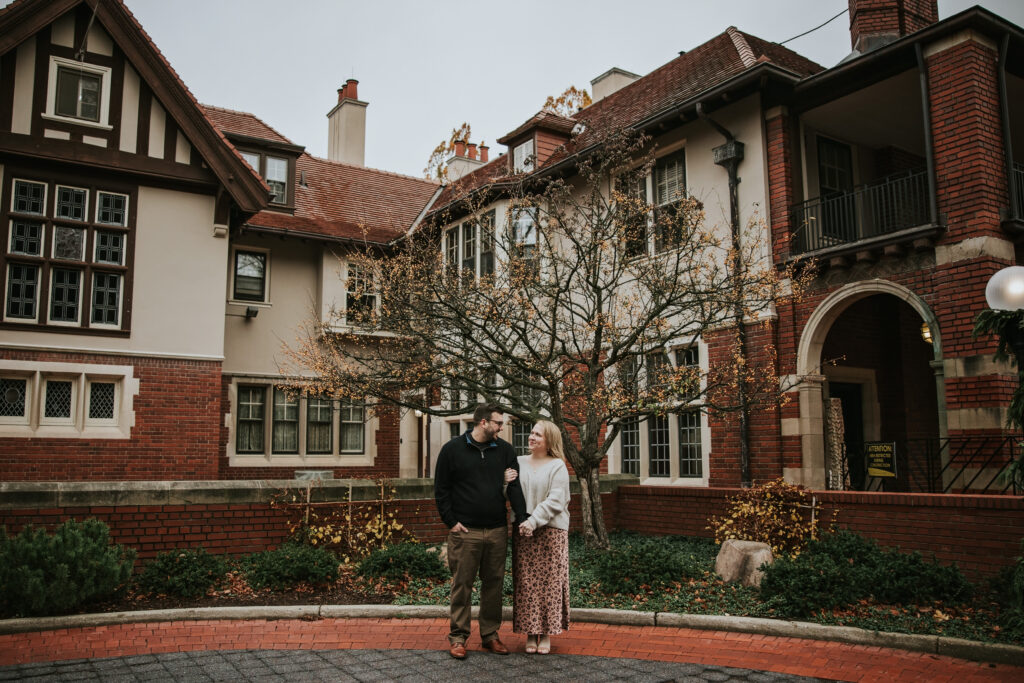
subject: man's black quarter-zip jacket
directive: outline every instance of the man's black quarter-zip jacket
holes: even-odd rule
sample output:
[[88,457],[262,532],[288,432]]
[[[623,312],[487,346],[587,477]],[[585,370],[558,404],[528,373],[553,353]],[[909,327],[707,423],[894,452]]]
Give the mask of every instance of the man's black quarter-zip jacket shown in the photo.
[[[477,443],[471,437],[471,430],[452,439],[441,448],[436,465],[434,486],[436,503],[443,522],[450,528],[460,522],[467,528],[492,529],[507,526],[507,511],[504,492],[504,471],[508,468],[519,469],[517,457],[511,444],[497,437],[486,443]],[[517,524],[527,518],[525,501],[518,478],[507,486],[507,493]]]

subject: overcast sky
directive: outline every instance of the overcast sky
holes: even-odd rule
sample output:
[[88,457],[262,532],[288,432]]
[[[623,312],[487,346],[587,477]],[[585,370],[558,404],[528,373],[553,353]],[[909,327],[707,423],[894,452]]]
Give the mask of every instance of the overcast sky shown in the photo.
[[[367,102],[366,166],[419,176],[433,147],[463,120],[471,123],[474,142],[487,141],[496,155],[500,146],[493,142],[533,115],[548,97],[572,85],[589,89],[591,79],[615,66],[643,75],[732,26],[767,40],[781,42],[821,24],[847,7],[847,0],[629,0],[519,0],[515,2],[473,0],[126,0],[127,4],[200,102],[251,112],[315,156],[326,156],[327,112],[337,103],[337,89],[349,78],[359,79],[358,97]],[[823,65],[832,67],[850,51],[847,13],[826,26],[786,45]],[[1024,25],[1024,0],[938,0],[941,20],[977,3],[1019,25]]]

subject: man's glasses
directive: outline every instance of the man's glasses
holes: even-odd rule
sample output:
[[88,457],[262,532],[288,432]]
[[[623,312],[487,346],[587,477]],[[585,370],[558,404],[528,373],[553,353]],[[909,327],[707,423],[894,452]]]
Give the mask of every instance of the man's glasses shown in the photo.
[[491,422],[496,425],[500,428],[503,428],[504,424],[504,421],[492,420],[494,419],[488,419],[489,422]]

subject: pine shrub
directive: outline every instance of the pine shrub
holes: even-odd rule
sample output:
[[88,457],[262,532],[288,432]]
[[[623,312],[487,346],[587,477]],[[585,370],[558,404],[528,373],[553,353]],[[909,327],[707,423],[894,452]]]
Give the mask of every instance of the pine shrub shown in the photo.
[[7,617],[20,616],[42,616],[69,612],[84,604],[111,596],[130,578],[136,555],[135,549],[111,544],[107,525],[95,518],[81,522],[70,520],[62,524],[51,534],[40,528],[26,527],[17,536],[9,537],[5,528],[0,528],[0,615]]
[[448,570],[439,559],[438,554],[428,552],[422,544],[414,542],[407,542],[393,545],[374,551],[360,562],[358,569],[359,575],[397,581],[411,579],[446,579],[449,575]]
[[336,555],[327,549],[295,543],[286,543],[277,549],[253,554],[243,559],[242,566],[247,580],[250,586],[257,589],[268,587],[277,589],[290,587],[301,582],[317,584],[333,582],[339,577],[339,561]]
[[194,549],[181,549],[160,553],[154,560],[147,564],[137,579],[137,584],[142,591],[152,594],[164,594],[187,598],[194,598],[204,595],[214,585],[225,576],[228,569],[227,564],[221,557],[209,554],[202,547]]

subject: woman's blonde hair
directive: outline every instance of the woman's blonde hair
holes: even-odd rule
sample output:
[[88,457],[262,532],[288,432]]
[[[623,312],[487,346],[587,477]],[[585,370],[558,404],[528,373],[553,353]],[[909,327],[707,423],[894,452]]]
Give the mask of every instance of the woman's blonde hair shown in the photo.
[[559,429],[554,423],[544,420],[538,420],[536,425],[541,427],[547,447],[548,455],[564,460],[565,458],[564,454],[562,436]]

